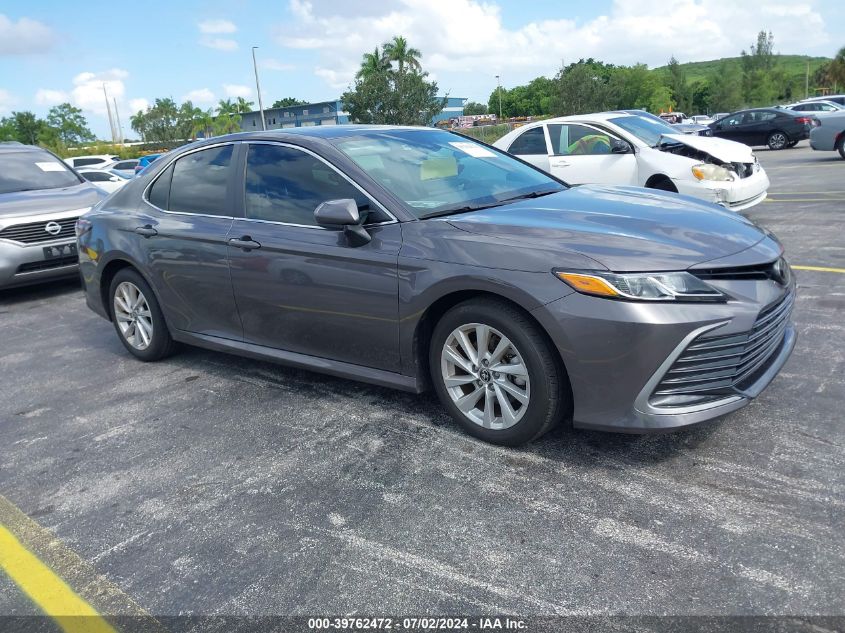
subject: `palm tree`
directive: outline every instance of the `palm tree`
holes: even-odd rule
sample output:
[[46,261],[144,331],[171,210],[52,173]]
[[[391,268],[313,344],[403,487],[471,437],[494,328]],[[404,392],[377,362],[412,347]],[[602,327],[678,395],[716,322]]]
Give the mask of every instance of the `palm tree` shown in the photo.
[[238,114],[237,105],[233,103],[231,99],[227,99],[223,100],[222,99],[218,101],[217,111],[218,115],[227,115]]
[[377,45],[372,53],[365,53],[362,58],[362,63],[360,68],[356,74],[356,79],[366,79],[386,69],[388,63],[384,54],[379,51],[379,47]]
[[242,97],[238,97],[236,103],[236,112],[241,113],[250,112],[254,106],[254,102],[248,101]]
[[383,49],[384,58],[391,62],[396,61],[398,65],[399,74],[402,75],[406,66],[412,70],[419,71],[421,67],[419,59],[422,55],[418,49],[410,48],[406,39],[402,36],[394,36],[393,40],[384,44]]
[[206,111],[200,110],[193,120],[192,129],[192,133],[195,137],[202,131],[204,138],[208,138],[212,135],[212,131],[215,122],[212,108],[210,108]]

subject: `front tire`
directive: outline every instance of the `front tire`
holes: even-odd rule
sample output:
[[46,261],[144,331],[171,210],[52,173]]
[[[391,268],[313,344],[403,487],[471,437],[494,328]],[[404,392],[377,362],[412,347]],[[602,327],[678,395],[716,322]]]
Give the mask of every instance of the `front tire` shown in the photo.
[[172,353],[175,345],[168,329],[156,298],[150,286],[136,270],[126,268],[119,271],[112,280],[109,292],[112,321],[118,336],[126,349],[134,356],[143,361],[154,361],[162,359]]
[[457,305],[444,315],[434,329],[429,350],[429,361],[434,387],[443,405],[468,433],[488,442],[510,446],[516,446],[540,437],[562,419],[570,406],[569,385],[562,363],[544,333],[525,313],[508,303],[493,299],[473,299]]
[[837,144],[836,148],[842,158],[845,159],[845,133],[843,133]]
[[774,131],[769,136],[767,140],[767,146],[772,150],[780,150],[785,148],[790,141],[786,134],[780,131]]

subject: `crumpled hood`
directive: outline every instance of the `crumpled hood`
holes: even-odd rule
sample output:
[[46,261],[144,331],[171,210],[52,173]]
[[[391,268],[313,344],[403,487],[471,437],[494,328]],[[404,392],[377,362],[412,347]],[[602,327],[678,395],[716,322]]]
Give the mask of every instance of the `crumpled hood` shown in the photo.
[[[511,244],[524,243],[525,248],[547,251],[574,252],[588,257],[610,270],[619,272],[683,270],[700,263],[723,258],[746,250],[768,237],[762,230],[741,215],[689,197],[639,188],[584,185],[540,198],[523,200],[504,206],[448,217],[449,224],[464,231],[501,239]],[[555,267],[555,261],[549,260],[549,269]]]
[[12,218],[88,208],[92,206],[105,197],[103,192],[89,183],[82,183],[69,187],[31,191],[6,193],[0,194],[0,223]]
[[744,144],[722,138],[683,134],[663,134],[662,138],[678,142],[709,154],[718,160],[725,163],[746,163],[755,162],[752,149]]

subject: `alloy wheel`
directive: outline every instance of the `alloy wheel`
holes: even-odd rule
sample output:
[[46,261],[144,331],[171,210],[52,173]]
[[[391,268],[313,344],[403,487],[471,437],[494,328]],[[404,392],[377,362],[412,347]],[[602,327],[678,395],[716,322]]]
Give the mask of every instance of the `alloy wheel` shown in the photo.
[[776,132],[771,135],[769,141],[769,145],[771,149],[781,149],[787,145],[788,141],[787,137],[781,132]]
[[446,339],[441,354],[441,374],[449,397],[466,418],[484,428],[496,430],[507,429],[518,423],[526,413],[530,400],[530,377],[525,361],[513,342],[495,328],[479,323],[469,323],[456,328]]
[[121,334],[129,345],[138,350],[145,350],[151,343],[153,336],[153,324],[151,311],[147,300],[139,288],[131,282],[125,281],[116,286],[113,300],[114,316]]

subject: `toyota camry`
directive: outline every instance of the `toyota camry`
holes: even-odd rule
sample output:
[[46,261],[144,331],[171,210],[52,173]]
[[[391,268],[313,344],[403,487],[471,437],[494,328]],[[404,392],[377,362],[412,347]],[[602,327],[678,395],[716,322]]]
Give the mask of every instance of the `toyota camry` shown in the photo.
[[338,126],[239,134],[204,140],[167,154],[80,219],[76,230],[87,305],[111,323],[127,351],[142,361],[161,361],[179,342],[416,392],[433,387],[448,412],[470,433],[490,442],[514,445],[536,438],[561,421],[570,420],[576,427],[631,432],[667,430],[716,418],[744,406],[769,384],[788,358],[796,338],[790,318],[795,284],[778,239],[741,216],[711,203],[661,191],[599,185],[573,187],[506,153],[449,132],[426,128]]

